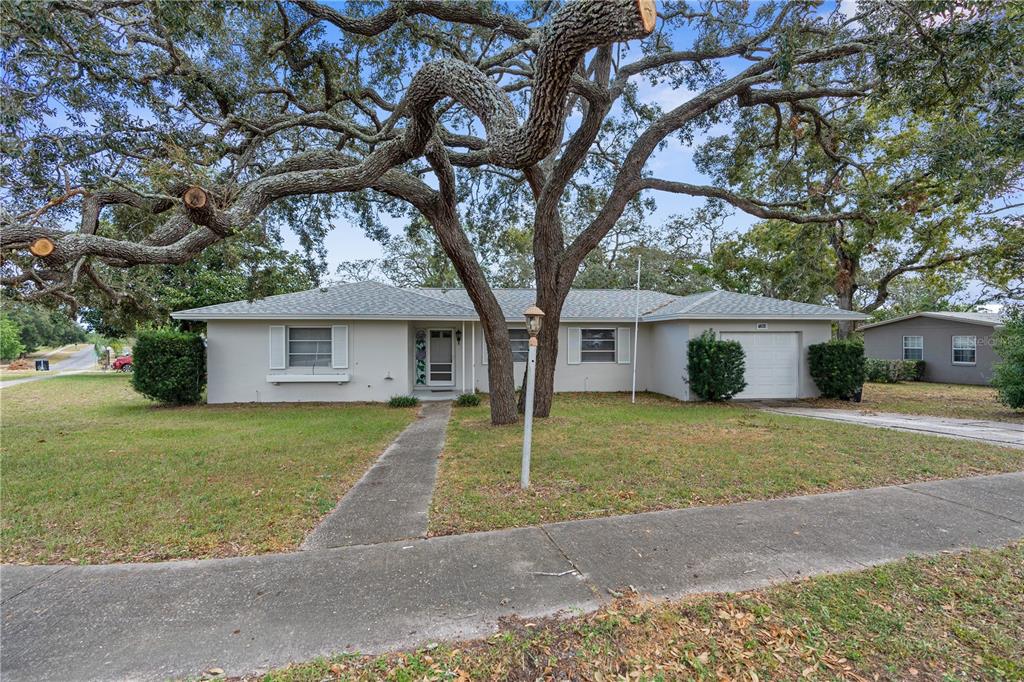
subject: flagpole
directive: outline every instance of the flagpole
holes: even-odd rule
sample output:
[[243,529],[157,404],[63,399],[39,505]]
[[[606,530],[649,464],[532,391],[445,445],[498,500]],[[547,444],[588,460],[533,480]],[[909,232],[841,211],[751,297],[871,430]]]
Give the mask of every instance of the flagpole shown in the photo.
[[641,257],[638,256],[635,308],[635,315],[633,345],[632,372],[632,389],[631,402],[635,404],[636,392],[636,381],[638,341],[638,332],[640,305],[640,284],[641,262]]

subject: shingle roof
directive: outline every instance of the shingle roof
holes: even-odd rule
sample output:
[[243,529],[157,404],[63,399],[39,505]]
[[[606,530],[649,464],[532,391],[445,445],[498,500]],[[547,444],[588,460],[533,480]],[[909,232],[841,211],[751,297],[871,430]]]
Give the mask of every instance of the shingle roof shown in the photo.
[[673,302],[645,316],[644,320],[669,319],[684,317],[694,319],[704,317],[810,317],[832,319],[866,319],[867,316],[860,313],[823,306],[718,290],[675,298]]
[[[175,312],[172,316],[177,319],[219,319],[223,318],[262,319],[312,318],[447,319],[478,319],[465,289],[400,288],[376,282],[365,281],[269,297],[255,301],[237,301]],[[862,314],[820,306],[720,291],[705,292],[686,296],[677,296],[649,290],[640,290],[639,297],[641,319],[645,321],[672,319],[698,319],[704,317],[787,317],[829,319],[864,319]],[[633,290],[573,289],[567,296],[561,316],[563,320],[598,321],[632,320],[636,310],[637,292]],[[520,321],[524,310],[535,301],[535,289],[495,289],[494,293],[508,320]]]
[[861,329],[867,329],[881,326],[917,317],[928,317],[974,324],[979,324],[993,327],[1002,325],[1005,317],[1000,313],[978,312],[927,311],[898,317],[867,325],[862,326]]
[[[572,289],[566,298],[561,315],[562,319],[599,320],[631,319],[635,316],[637,294],[636,290]],[[494,294],[507,320],[523,320],[523,311],[535,301],[537,292],[533,289],[494,289]],[[643,315],[680,298],[672,295],[650,290],[640,290],[640,313]],[[435,289],[421,288],[416,290],[462,306],[472,307],[471,301],[465,289]]]
[[425,294],[371,281],[365,281],[267,297],[254,301],[236,301],[176,312],[171,315],[177,319],[205,319],[227,317],[263,318],[362,317],[391,318],[476,318],[475,310]]

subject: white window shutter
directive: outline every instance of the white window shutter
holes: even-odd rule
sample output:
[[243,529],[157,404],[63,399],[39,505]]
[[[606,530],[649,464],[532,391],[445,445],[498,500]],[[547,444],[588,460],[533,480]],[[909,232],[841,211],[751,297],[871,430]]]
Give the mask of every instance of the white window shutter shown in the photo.
[[581,364],[581,329],[577,327],[568,327],[568,343],[567,356],[568,364]]
[[481,344],[482,348],[481,353],[481,365],[488,365],[488,354],[487,343],[485,334],[481,334]]
[[631,336],[632,328],[626,327],[617,327],[616,352],[617,362],[620,364],[630,364],[632,353]]
[[332,325],[332,368],[345,369],[349,367],[348,356],[348,325]]
[[287,365],[286,350],[286,328],[282,325],[271,325],[269,328],[269,369],[285,369]]

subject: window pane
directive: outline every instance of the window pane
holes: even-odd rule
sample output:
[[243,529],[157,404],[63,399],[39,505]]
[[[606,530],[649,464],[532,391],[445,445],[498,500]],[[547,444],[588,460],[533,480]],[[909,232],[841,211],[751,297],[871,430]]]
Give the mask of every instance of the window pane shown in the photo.
[[290,340],[321,340],[330,341],[331,337],[331,328],[289,328]]
[[903,359],[908,360],[923,360],[923,348],[905,348],[903,354]]
[[954,349],[953,354],[953,361],[957,363],[976,363],[976,351],[972,349]]
[[581,354],[581,362],[615,362],[615,351],[583,351]]
[[329,354],[319,356],[311,354],[300,354],[296,355],[289,355],[289,367],[329,367],[331,363],[331,359]]
[[953,349],[976,349],[976,337],[972,336],[953,336]]
[[595,339],[610,340],[614,341],[615,335],[615,330],[611,329],[585,329],[581,330],[582,340],[591,340]]
[[923,336],[903,336],[903,344],[904,348],[923,348]]

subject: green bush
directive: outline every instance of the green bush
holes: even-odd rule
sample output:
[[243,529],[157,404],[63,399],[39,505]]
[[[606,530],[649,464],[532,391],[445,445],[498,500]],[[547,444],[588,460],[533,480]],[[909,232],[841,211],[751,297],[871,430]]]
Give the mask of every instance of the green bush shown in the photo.
[[718,339],[714,330],[708,329],[700,337],[689,340],[688,351],[688,364],[689,382],[692,389],[701,399],[715,401],[728,400],[743,390],[747,386],[744,379],[745,361],[743,348],[739,342]]
[[920,381],[923,377],[925,365],[924,360],[894,360],[874,358],[866,358],[864,364],[866,381],[878,383],[896,383],[902,381]]
[[479,395],[475,393],[464,393],[459,395],[455,402],[456,405],[460,407],[474,407],[480,405],[481,399]]
[[0,319],[0,360],[5,361],[13,360],[19,357],[24,353],[26,349],[21,340],[20,330],[17,324],[11,320],[5,317]]
[[394,408],[405,408],[418,406],[420,402],[419,397],[408,395],[397,395],[390,398],[388,405]]
[[133,349],[133,373],[131,382],[136,391],[152,399],[169,404],[194,404],[200,402],[206,383],[206,354],[203,340],[199,335],[168,329],[140,332]]
[[849,400],[862,388],[865,378],[865,364],[862,345],[853,341],[833,340],[825,343],[810,345],[809,350],[809,364],[810,374],[824,397],[836,399]]
[[995,366],[993,374],[992,385],[997,388],[999,401],[1010,408],[1019,410],[1024,409],[1024,307],[1019,306],[1010,310],[1004,325],[994,333],[994,349],[1000,360]]

